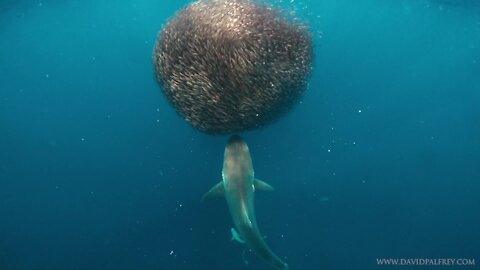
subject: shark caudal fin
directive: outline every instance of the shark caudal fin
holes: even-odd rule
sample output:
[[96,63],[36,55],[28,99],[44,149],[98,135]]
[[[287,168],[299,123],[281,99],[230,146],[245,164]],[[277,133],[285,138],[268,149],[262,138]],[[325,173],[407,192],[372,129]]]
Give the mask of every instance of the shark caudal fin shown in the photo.
[[261,180],[257,179],[255,179],[254,182],[254,191],[272,191],[275,189],[272,186],[265,182]]
[[224,197],[224,192],[225,194],[223,183],[223,181],[221,181],[213,187],[206,193],[204,195],[202,198],[202,202],[206,200],[214,199],[215,198]]

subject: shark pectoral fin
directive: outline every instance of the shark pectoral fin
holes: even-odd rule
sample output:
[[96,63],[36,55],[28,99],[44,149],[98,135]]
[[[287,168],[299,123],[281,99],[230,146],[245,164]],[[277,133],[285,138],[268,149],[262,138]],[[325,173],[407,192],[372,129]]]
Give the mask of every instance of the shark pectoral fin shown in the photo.
[[272,191],[275,189],[272,186],[265,182],[256,178],[254,181],[254,190],[257,191]]
[[202,201],[203,201],[220,197],[224,197],[224,190],[223,181],[221,181],[213,187],[202,197]]
[[235,229],[236,228],[231,228],[231,232],[232,236],[231,240],[234,241],[236,241],[243,244],[245,243],[245,241],[241,236]]

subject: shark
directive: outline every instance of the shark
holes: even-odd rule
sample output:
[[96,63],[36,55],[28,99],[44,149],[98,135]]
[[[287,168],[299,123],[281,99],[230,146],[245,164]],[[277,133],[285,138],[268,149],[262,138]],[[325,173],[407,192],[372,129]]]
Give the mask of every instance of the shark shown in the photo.
[[248,146],[240,136],[234,134],[229,140],[225,148],[222,175],[222,180],[208,191],[203,197],[202,201],[221,197],[225,197],[235,228],[231,228],[232,239],[245,244],[255,253],[261,258],[277,269],[282,270],[289,270],[288,265],[273,252],[266,243],[263,236],[260,232],[256,221],[254,203],[254,194],[258,191],[273,191],[273,187],[265,182],[255,178],[252,160]]

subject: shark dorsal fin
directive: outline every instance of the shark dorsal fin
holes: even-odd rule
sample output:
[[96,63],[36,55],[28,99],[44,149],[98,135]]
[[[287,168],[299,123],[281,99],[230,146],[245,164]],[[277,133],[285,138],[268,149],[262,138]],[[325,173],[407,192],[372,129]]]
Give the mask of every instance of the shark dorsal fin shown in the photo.
[[254,183],[254,191],[272,191],[275,189],[272,186],[265,182],[259,179],[255,178]]
[[221,181],[213,187],[202,197],[202,201],[208,200],[221,197],[224,197],[224,188],[223,181]]
[[232,236],[231,240],[234,241],[236,241],[243,244],[245,243],[245,241],[242,237],[235,229],[236,228],[231,228],[231,232]]

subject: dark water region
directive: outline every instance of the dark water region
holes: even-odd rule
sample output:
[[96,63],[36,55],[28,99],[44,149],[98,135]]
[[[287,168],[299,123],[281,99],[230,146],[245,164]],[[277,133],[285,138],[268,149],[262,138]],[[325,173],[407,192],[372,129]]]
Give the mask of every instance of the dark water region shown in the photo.
[[[230,240],[231,219],[224,201],[200,203],[201,196],[221,178],[223,150],[229,136],[210,136],[194,130],[177,115],[161,94],[153,75],[151,54],[157,31],[186,1],[0,1],[0,270],[52,269],[271,269],[253,254],[245,252],[246,266],[242,259],[243,246]],[[276,187],[273,193],[257,194],[256,213],[259,226],[271,248],[289,263],[290,269],[378,269],[395,268],[377,265],[376,258],[476,258],[476,266],[438,266],[434,269],[477,269],[480,261],[480,141],[480,18],[473,1],[448,1],[417,1],[343,0],[297,1],[280,3],[297,9],[297,14],[310,20],[315,37],[315,68],[305,98],[289,114],[265,128],[241,134],[249,145],[257,177]],[[415,266],[401,269],[433,269],[428,267]]]

